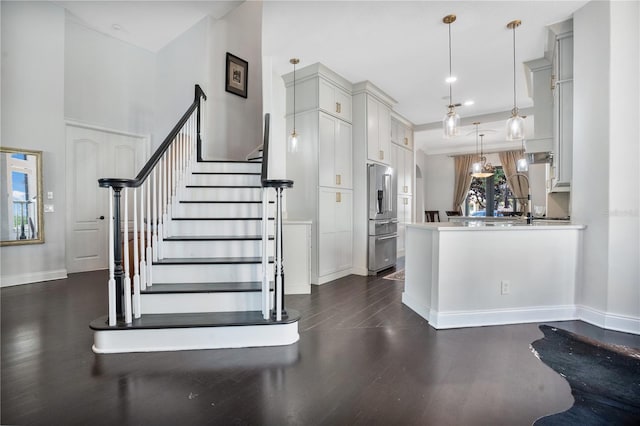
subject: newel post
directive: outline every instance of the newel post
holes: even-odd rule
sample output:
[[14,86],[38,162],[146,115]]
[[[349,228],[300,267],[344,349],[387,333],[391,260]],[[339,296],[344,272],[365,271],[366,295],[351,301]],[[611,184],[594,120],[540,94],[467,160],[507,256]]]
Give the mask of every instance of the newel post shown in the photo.
[[201,101],[202,99],[206,101],[207,97],[199,85],[196,84],[195,87],[195,99],[194,99],[197,104],[196,124],[197,158],[198,161],[202,161],[201,134]]
[[121,198],[121,187],[113,187],[113,194],[114,212],[112,220],[113,220],[114,260],[114,275],[116,286],[116,315],[118,321],[125,321],[124,304],[124,274],[122,254],[121,214],[120,210]]

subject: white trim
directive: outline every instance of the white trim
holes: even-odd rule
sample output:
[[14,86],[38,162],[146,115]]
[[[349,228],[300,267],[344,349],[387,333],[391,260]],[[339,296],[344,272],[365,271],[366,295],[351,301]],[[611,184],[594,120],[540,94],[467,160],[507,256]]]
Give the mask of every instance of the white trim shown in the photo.
[[148,143],[150,140],[150,134],[138,134],[125,131],[116,130],[98,125],[87,123],[82,122],[67,118],[65,121],[65,126],[70,126],[109,133],[137,138],[146,139]]
[[0,280],[0,287],[6,287],[40,282],[63,279],[67,278],[67,269],[61,269],[57,270],[35,272],[31,272],[22,274],[8,275],[3,275]]
[[244,326],[209,327],[153,329],[107,330],[95,331],[92,349],[95,353],[120,353],[189,350],[235,348],[275,346],[291,345],[299,340],[298,327],[298,321],[292,323],[284,324]]
[[353,271],[351,269],[347,269],[345,270],[336,272],[318,277],[316,282],[312,282],[312,284],[317,285],[321,285],[340,278],[350,275]]
[[636,317],[614,314],[603,312],[593,308],[581,305],[576,305],[576,311],[580,320],[605,329],[635,334],[640,334],[640,318]]
[[558,321],[574,320],[579,319],[574,305],[561,305],[557,306],[527,307],[515,309],[500,309],[468,311],[439,312],[431,309],[429,321],[430,325],[436,329],[440,329],[485,326],[513,324],[537,322]]
[[423,305],[416,299],[412,297],[405,292],[402,292],[402,303],[407,306],[419,315],[428,321],[431,315],[431,310],[427,306]]
[[368,269],[365,267],[353,267],[351,271],[351,274],[362,276],[368,276]]

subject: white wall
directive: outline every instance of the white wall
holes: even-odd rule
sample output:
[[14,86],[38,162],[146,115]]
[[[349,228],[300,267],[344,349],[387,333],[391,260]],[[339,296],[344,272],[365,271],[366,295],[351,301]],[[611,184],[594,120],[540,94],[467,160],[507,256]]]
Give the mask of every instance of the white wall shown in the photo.
[[628,94],[638,94],[638,53],[640,45],[637,26],[639,14],[637,2],[591,2],[574,14],[574,140],[572,198],[572,220],[588,225],[584,237],[584,257],[582,271],[582,284],[578,291],[578,300],[591,314],[591,321],[621,329],[625,324],[640,333],[640,303],[638,261],[640,257],[639,242],[638,159],[638,118],[640,114],[637,97]]
[[264,93],[263,105],[264,113],[271,113],[270,124],[270,142],[269,177],[275,179],[286,179],[286,145],[288,133],[286,129],[285,111],[286,107],[286,101],[285,97],[286,91],[284,82],[281,76],[276,73],[273,69],[272,63],[273,57],[263,57],[263,95]]
[[88,28],[77,22],[73,15],[67,14],[65,37],[64,63],[65,113],[66,118],[115,130],[146,135],[151,134],[153,122],[155,67],[155,54],[126,43]]
[[[246,1],[223,18],[213,22],[209,33],[210,71],[210,85],[208,106],[209,118],[207,152],[207,159],[229,159],[242,160],[262,142],[262,47],[262,2]],[[248,62],[248,98],[246,99],[225,91],[226,51]]]
[[[210,92],[208,51],[209,43],[208,34],[211,23],[210,18],[205,18],[192,27],[159,51],[155,57],[155,72],[156,78],[154,90],[155,108],[153,149],[157,148],[192,103],[194,99],[195,84],[199,84],[207,96]],[[203,140],[207,132],[204,125],[208,121],[203,119],[201,126],[201,133]],[[202,104],[203,111],[210,111],[206,102]],[[203,155],[206,155],[206,143],[203,143]]]
[[[440,210],[440,220],[445,222],[446,218],[445,210],[453,210],[453,194],[455,182],[455,167],[453,157],[446,155],[425,155],[423,151],[419,150],[416,153],[416,162],[419,166],[422,172],[424,188],[424,210]],[[424,221],[424,212],[416,212],[420,216],[416,218],[417,222]]]
[[65,277],[65,139],[64,116],[64,64],[65,14],[63,9],[49,2],[10,2],[2,1],[1,6],[2,58],[1,82],[2,90],[2,118],[1,141],[3,146],[39,150],[43,150],[43,192],[52,191],[55,199],[45,201],[55,207],[55,213],[44,213],[44,244],[0,247],[0,267],[2,271],[2,286]]

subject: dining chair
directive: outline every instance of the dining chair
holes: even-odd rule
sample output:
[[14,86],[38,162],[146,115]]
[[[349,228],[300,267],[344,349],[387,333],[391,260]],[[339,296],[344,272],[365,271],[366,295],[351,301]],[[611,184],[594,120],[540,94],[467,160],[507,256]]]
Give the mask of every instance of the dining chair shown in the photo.
[[439,214],[439,210],[425,210],[425,221],[428,222],[440,222]]

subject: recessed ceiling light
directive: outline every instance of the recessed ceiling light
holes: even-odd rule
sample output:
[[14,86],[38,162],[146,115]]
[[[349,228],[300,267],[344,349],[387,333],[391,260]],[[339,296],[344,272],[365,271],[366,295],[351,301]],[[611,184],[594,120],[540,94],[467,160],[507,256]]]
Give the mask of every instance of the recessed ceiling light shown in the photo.
[[475,101],[470,99],[463,102],[464,106],[469,106],[474,105]]
[[120,31],[122,29],[121,25],[120,25],[116,23],[115,23],[111,25],[112,29],[116,31]]
[[450,76],[445,79],[445,82],[449,84],[454,82],[457,81],[457,77],[455,76]]

